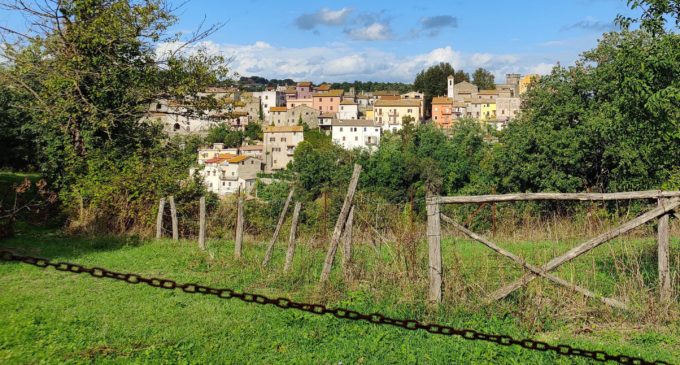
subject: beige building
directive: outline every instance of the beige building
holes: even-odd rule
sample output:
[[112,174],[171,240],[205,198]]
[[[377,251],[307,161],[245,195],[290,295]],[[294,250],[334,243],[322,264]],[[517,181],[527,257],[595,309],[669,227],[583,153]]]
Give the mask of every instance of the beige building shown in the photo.
[[226,148],[223,143],[215,143],[211,146],[203,146],[198,149],[198,160],[199,165],[204,163],[207,160],[218,157],[223,154],[236,155],[238,154],[238,149],[234,147],[235,148]]
[[288,110],[288,125],[297,125],[301,117],[303,123],[306,123],[308,127],[313,129],[318,128],[318,119],[320,112],[312,107],[305,105],[300,105]]
[[262,160],[263,150],[264,146],[262,144],[258,144],[256,145],[244,145],[239,148],[239,151],[242,155],[256,158],[257,159]]
[[269,114],[267,124],[277,126],[288,125],[288,110],[284,105],[279,107],[271,107],[269,110]]
[[264,155],[265,171],[268,172],[285,169],[288,163],[293,160],[294,151],[297,145],[304,140],[303,126],[270,126],[264,128]]
[[406,99],[392,100],[388,100],[380,99],[375,102],[374,107],[374,120],[382,125],[383,130],[395,132],[399,130],[403,127],[403,118],[406,116],[412,117],[415,123],[417,123],[422,119],[423,113],[420,100],[410,100]]
[[498,97],[496,100],[496,112],[497,120],[504,122],[512,119],[516,117],[520,110],[521,104],[521,99],[517,97]]
[[466,99],[470,99],[476,96],[479,90],[477,86],[471,83],[463,81],[454,85],[454,101],[463,101]]

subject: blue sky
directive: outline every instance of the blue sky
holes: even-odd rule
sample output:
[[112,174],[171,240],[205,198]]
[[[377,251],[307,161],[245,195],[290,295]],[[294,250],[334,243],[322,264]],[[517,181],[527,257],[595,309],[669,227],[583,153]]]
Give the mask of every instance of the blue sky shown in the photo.
[[[205,17],[205,23],[227,23],[219,31],[206,39],[202,46],[231,59],[230,68],[239,75],[257,75],[269,78],[292,78],[296,80],[327,81],[347,81],[360,80],[412,82],[417,72],[437,62],[451,62],[456,69],[471,71],[478,67],[485,67],[495,74],[499,82],[503,82],[506,73],[547,73],[555,63],[572,64],[581,52],[593,48],[603,32],[613,29],[613,21],[617,14],[635,15],[627,7],[624,0],[497,0],[475,1],[470,0],[390,1],[306,1],[240,0],[236,1],[192,0],[178,10],[179,22],[173,30],[187,32],[197,27]],[[0,14],[0,22],[11,20],[8,14]],[[174,46],[166,43],[160,49]],[[170,0],[178,4],[183,0]]]

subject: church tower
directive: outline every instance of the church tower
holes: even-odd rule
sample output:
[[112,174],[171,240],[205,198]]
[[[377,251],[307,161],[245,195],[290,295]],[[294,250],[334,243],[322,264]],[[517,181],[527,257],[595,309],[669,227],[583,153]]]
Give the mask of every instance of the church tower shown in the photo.
[[448,77],[447,84],[447,97],[452,98],[454,98],[454,79],[453,75],[449,75]]

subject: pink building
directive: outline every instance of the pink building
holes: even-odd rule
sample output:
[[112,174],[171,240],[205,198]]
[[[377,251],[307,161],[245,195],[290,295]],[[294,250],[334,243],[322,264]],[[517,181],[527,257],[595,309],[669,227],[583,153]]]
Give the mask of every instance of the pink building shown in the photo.
[[312,83],[310,82],[298,82],[296,87],[297,99],[311,99],[313,93],[312,88]]
[[340,89],[333,90],[329,90],[328,92],[318,93],[313,94],[313,105],[314,109],[319,110],[321,114],[328,113],[337,113],[340,109],[339,107],[341,102],[344,91]]

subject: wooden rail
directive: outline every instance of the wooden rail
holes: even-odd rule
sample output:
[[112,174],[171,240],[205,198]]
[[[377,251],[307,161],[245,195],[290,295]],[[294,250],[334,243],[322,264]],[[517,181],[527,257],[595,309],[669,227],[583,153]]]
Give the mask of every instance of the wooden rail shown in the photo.
[[[527,271],[522,278],[492,293],[492,299],[497,300],[524,286],[537,277],[542,277],[560,285],[568,287],[575,291],[592,298],[598,299],[605,303],[618,308],[626,308],[625,304],[614,299],[601,297],[586,289],[575,285],[548,273],[561,265],[626,232],[655,219],[659,219],[657,239],[658,251],[659,291],[662,302],[672,299],[672,291],[669,267],[669,218],[675,211],[680,210],[680,191],[667,191],[653,190],[647,191],[608,193],[533,193],[481,195],[473,196],[430,196],[426,197],[427,211],[427,234],[429,250],[429,300],[433,302],[441,302],[442,293],[441,220],[451,225],[469,237],[481,243],[501,255],[513,261]],[[529,264],[519,257],[499,247],[484,237],[473,232],[449,218],[440,214],[440,204],[460,204],[473,203],[480,204],[521,201],[595,201],[628,200],[633,199],[654,199],[658,201],[658,207],[650,210],[612,230],[583,243],[559,257],[553,259],[541,267]]]
[[465,196],[448,196],[444,197],[438,196],[429,197],[429,202],[437,204],[455,204],[478,203],[503,202],[552,200],[561,201],[600,201],[619,200],[642,199],[655,199],[680,197],[680,191],[665,191],[653,190],[649,191],[629,192],[607,193],[528,193],[487,195]]

